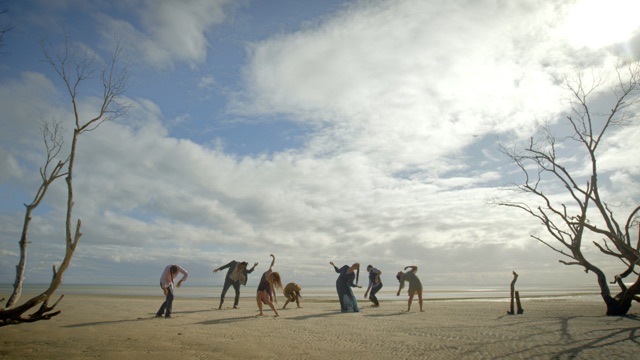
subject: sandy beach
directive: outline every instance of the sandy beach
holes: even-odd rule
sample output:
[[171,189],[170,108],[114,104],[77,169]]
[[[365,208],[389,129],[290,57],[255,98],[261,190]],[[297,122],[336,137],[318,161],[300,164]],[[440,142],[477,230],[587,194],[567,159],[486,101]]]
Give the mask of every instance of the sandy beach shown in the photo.
[[174,318],[155,318],[154,313],[162,302],[162,297],[126,297],[87,295],[67,295],[58,306],[62,313],[50,320],[1,328],[0,359],[314,359],[598,359],[605,358],[628,359],[637,358],[640,350],[640,321],[635,306],[628,317],[605,317],[602,302],[571,299],[532,299],[523,301],[524,315],[507,315],[509,301],[426,301],[422,314],[415,302],[410,313],[403,312],[406,308],[406,301],[383,301],[380,308],[370,308],[368,301],[360,300],[361,313],[340,313],[338,302],[321,299],[303,299],[302,308],[297,309],[293,303],[276,318],[270,310],[265,312],[267,316],[259,317],[255,302],[248,298],[241,299],[240,309],[231,309],[230,304],[217,311],[217,299],[184,299],[177,292],[174,304]]

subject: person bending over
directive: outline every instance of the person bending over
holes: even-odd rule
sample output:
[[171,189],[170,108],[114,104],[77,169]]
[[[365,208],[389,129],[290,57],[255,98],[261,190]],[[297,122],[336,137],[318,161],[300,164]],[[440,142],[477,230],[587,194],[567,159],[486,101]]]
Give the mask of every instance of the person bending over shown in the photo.
[[260,281],[256,294],[256,299],[259,310],[259,316],[263,316],[263,303],[268,305],[274,312],[276,317],[279,315],[273,303],[277,303],[277,298],[275,290],[276,287],[282,289],[283,287],[279,273],[272,270],[275,262],[275,256],[271,253],[272,261],[268,270],[264,272]]
[[[416,274],[417,272],[417,266],[408,266],[403,269],[407,272],[401,272],[403,271],[398,272],[396,277],[400,283],[399,290],[398,288],[397,296],[399,296],[405,282],[409,283],[408,293],[409,295],[408,303],[407,312],[409,312],[411,307],[414,296],[417,294],[420,308],[420,311],[423,312],[422,285],[420,280]],[[407,269],[411,269],[410,271],[406,271]]]
[[229,287],[233,286],[235,292],[235,296],[233,308],[237,310],[240,296],[240,285],[246,285],[248,274],[253,272],[258,263],[256,262],[251,269],[247,269],[248,263],[246,262],[238,262],[234,260],[227,264],[213,270],[213,274],[221,270],[228,268],[220,299],[220,301],[218,309],[221,309],[227,292]]

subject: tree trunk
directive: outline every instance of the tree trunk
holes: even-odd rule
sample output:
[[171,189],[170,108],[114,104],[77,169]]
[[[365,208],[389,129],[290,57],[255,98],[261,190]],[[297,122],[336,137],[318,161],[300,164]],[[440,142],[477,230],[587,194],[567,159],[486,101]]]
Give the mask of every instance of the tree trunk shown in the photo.
[[516,292],[515,291],[515,284],[517,280],[518,276],[518,275],[514,270],[513,273],[513,279],[510,285],[510,293],[511,297],[510,306],[510,311],[507,313],[511,315],[515,314],[514,307],[514,297]]
[[640,284],[640,278],[634,284],[627,288],[620,277],[615,279],[621,289],[619,293],[613,297],[607,294],[602,294],[603,299],[607,307],[607,311],[606,315],[611,316],[626,316],[631,307],[633,301],[640,301],[637,295]]
[[625,299],[624,297],[621,299],[614,298],[610,296],[603,296],[604,301],[607,309],[606,314],[608,316],[625,316],[628,312],[631,307],[631,299]]
[[31,215],[33,207],[30,205],[26,205],[26,209],[21,238],[19,243],[20,251],[20,259],[18,264],[16,267],[16,277],[14,283],[14,289],[6,304],[6,308],[12,308],[17,302],[21,295],[27,256],[27,238],[28,230],[31,219]]
[[518,290],[517,292],[516,290],[515,294],[517,309],[517,314],[523,314],[524,311],[521,305],[519,294]]

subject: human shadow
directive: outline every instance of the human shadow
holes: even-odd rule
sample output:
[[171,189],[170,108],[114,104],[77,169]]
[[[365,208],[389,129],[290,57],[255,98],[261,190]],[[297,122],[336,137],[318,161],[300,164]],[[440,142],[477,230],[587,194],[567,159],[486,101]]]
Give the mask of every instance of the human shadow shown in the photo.
[[99,321],[83,323],[73,324],[61,326],[67,328],[73,328],[90,326],[103,325],[123,323],[130,322],[135,322],[149,320],[153,320],[157,317],[154,315],[147,317],[140,317],[133,319],[121,319],[117,320]]
[[285,318],[288,320],[305,320],[315,318],[322,318],[329,317],[337,315],[341,315],[345,314],[340,311],[325,311],[324,313],[320,313],[290,317]]
[[172,312],[175,314],[187,314],[200,313],[204,312],[208,313],[214,310],[206,309],[204,310],[198,310],[182,311]]
[[257,317],[255,316],[240,316],[242,317],[225,318],[209,320],[198,322],[194,324],[207,325],[212,325],[230,323],[248,320],[249,319],[254,319]]
[[[364,314],[364,316],[369,317],[381,317],[379,318],[388,317],[395,317],[401,315],[406,315],[411,314],[411,312],[401,311],[398,312],[382,314]],[[420,312],[415,312],[418,313]]]
[[[103,325],[123,323],[130,322],[134,322],[148,320],[153,320],[157,318],[154,313],[150,313],[148,317],[140,317],[133,319],[122,319],[114,320],[98,321],[83,323],[73,324],[62,326],[68,328],[73,328],[89,326]],[[193,310],[191,311],[174,311],[173,313],[174,315],[183,314],[189,314],[205,312],[209,312],[211,310]]]

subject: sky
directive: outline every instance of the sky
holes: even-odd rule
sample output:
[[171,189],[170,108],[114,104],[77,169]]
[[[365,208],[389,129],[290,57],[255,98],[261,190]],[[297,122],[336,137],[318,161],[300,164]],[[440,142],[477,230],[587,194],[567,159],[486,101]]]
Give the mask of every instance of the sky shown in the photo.
[[[73,119],[70,99],[59,76],[44,59],[41,41],[58,51],[66,40],[105,59],[113,52],[115,38],[121,40],[130,70],[124,99],[132,108],[124,115],[80,136],[76,159],[74,219],[81,218],[83,235],[64,278],[65,283],[155,285],[165,265],[177,263],[189,271],[188,285],[220,286],[224,275],[210,271],[232,260],[260,263],[246,286],[256,286],[273,253],[284,282],[332,286],[336,275],[329,263],[373,265],[383,271],[383,283],[396,287],[395,272],[415,264],[425,287],[442,285],[463,287],[508,286],[516,270],[520,284],[596,284],[594,275],[559,263],[560,256],[530,236],[546,236],[538,221],[513,209],[491,205],[491,199],[508,196],[504,189],[523,182],[523,175],[500,151],[500,145],[522,148],[544,123],[561,135],[565,134],[570,95],[558,80],[577,74],[611,73],[619,61],[635,61],[640,57],[640,3],[634,0],[585,1],[405,0],[392,1],[196,0],[28,0],[5,2],[0,24],[10,24],[0,56],[0,283],[13,283],[26,204],[34,198],[45,153],[38,125],[42,119],[63,121],[66,127],[65,145],[69,145]],[[625,128],[612,128],[599,152],[602,190],[623,220],[640,200],[640,123],[631,121]],[[46,283],[64,255],[65,182],[56,181],[31,220],[26,284]],[[87,80],[79,89],[78,103],[83,120],[96,114],[100,84]],[[592,93],[594,114],[611,109],[608,85]],[[621,266],[589,249],[585,252],[612,276]],[[577,173],[583,164],[574,146],[562,144],[563,155]],[[549,193],[564,199],[563,191],[550,187]]]

